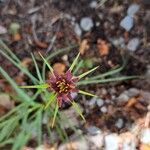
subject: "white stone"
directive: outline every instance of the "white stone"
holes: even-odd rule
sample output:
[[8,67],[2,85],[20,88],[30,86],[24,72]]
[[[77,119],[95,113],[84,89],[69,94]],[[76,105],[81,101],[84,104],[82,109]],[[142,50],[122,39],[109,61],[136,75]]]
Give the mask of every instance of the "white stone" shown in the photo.
[[130,30],[133,26],[133,18],[129,16],[124,17],[121,21],[120,24],[121,28],[122,26],[126,31],[130,31]]
[[133,52],[136,51],[140,43],[140,42],[138,38],[134,38],[132,39],[128,42],[127,47],[128,50]]
[[118,135],[116,134],[111,134],[106,136],[105,137],[105,150],[118,150],[119,148],[120,141],[121,141]]
[[97,99],[97,101],[96,101],[98,106],[101,107],[104,103],[105,102],[101,99]]
[[140,139],[142,143],[146,144],[150,144],[150,128],[145,128],[147,129],[143,129],[141,134],[141,138]]
[[94,25],[93,20],[89,17],[85,17],[81,19],[80,24],[81,28],[85,31],[89,31]]
[[131,4],[128,9],[127,12],[128,15],[132,17],[136,14],[134,13],[137,13],[140,8],[140,6],[138,4],[134,3],[135,4]]
[[74,27],[74,32],[75,32],[77,36],[81,36],[82,32],[82,31],[79,25],[76,23]]
[[96,103],[97,99],[98,98],[94,97],[89,101],[88,100],[88,104],[90,107],[94,107]]
[[91,126],[87,128],[88,133],[91,135],[96,135],[101,133],[101,130],[95,126]]
[[106,113],[107,111],[107,107],[103,106],[103,108],[102,106],[100,110],[102,111],[100,112]]
[[6,34],[7,33],[7,29],[4,27],[0,25],[0,36],[2,34]]
[[92,8],[96,8],[97,6],[97,1],[92,1],[90,4],[91,9]]
[[90,136],[89,140],[91,141],[89,142],[92,142],[94,147],[96,147],[96,149],[101,148],[103,145],[104,135],[101,133],[98,134],[94,136]]
[[128,95],[124,93],[122,93],[122,95],[121,93],[117,99],[118,101],[123,102],[127,102],[129,99]]
[[115,125],[118,129],[119,127],[119,129],[123,127],[123,123],[124,123],[122,118],[120,118],[116,121]]

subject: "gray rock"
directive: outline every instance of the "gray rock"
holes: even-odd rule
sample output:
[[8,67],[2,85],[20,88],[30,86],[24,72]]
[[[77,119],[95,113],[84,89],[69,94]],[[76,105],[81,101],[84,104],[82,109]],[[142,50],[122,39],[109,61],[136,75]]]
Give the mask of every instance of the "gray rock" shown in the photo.
[[137,13],[140,8],[140,6],[138,4],[134,3],[135,4],[131,4],[128,9],[127,12],[128,15],[132,17],[136,14],[134,13]]
[[117,99],[118,101],[123,102],[127,102],[129,100],[129,96],[127,94],[123,93],[121,93]]
[[130,31],[130,30],[133,26],[133,18],[129,16],[124,17],[121,21],[120,24],[121,28],[122,26],[126,31]]
[[150,142],[150,128],[146,128],[142,130],[141,137],[140,139],[142,143],[147,144],[149,144]]
[[140,42],[138,38],[134,38],[132,39],[128,42],[127,47],[128,50],[133,52],[136,51],[140,43]]
[[105,137],[105,150],[118,150],[120,145],[120,139],[118,135],[116,134],[110,134],[106,136]]
[[7,33],[7,29],[5,27],[0,25],[0,36],[2,34],[6,34]]
[[77,36],[81,36],[82,32],[82,31],[79,25],[76,23],[74,27],[74,32],[75,32]]
[[85,17],[81,19],[80,24],[81,28],[85,31],[89,31],[94,25],[93,20],[89,17]]
[[88,133],[91,135],[96,135],[101,133],[101,130],[95,126],[91,126],[87,128]]
[[89,6],[92,8],[96,8],[97,6],[97,1],[92,1]]
[[100,107],[102,108],[100,109],[102,113],[107,113],[107,107],[103,106],[104,107]]
[[116,121],[115,125],[118,129],[119,127],[119,129],[123,127],[123,123],[124,123],[122,118],[120,118]]
[[104,102],[102,99],[97,99],[97,101],[96,102],[99,107],[103,106]]
[[88,100],[88,105],[92,108],[96,105],[97,99],[98,98],[94,97],[89,101]]

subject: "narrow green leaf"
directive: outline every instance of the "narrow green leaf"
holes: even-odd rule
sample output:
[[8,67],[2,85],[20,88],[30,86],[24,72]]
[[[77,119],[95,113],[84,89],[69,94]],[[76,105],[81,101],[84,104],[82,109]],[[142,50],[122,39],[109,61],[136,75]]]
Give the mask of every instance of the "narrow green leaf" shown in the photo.
[[39,54],[43,60],[50,70],[53,75],[53,69],[48,62],[42,55],[39,51]]
[[27,94],[21,89],[20,90],[14,80],[10,77],[9,76],[5,71],[4,69],[0,67],[0,72],[7,80],[14,89],[20,98],[20,100],[22,100],[23,101],[34,105],[35,104]]
[[43,84],[39,85],[35,85],[23,86],[19,86],[19,88],[31,88],[44,89],[48,88],[50,85],[48,84]]
[[73,72],[74,76],[78,71],[83,65],[83,60],[81,60],[77,65]]
[[20,61],[16,55],[10,50],[2,40],[0,40],[0,48],[5,49],[5,50],[11,57],[12,58],[17,62],[20,63]]
[[70,101],[73,106],[77,112],[81,117],[84,121],[86,121],[82,113],[78,104],[73,101],[74,102]]
[[71,65],[69,69],[71,71],[72,71],[74,67],[77,63],[78,59],[80,55],[80,51],[78,54]]
[[91,94],[91,93],[80,90],[79,89],[79,93],[82,94],[94,97],[98,97],[95,95]]
[[55,99],[56,98],[56,94],[52,93],[50,96],[49,100],[46,105],[44,109],[47,109],[50,105]]
[[35,59],[34,55],[31,53],[32,58],[35,66],[37,75],[40,81],[40,83],[43,83],[42,77],[40,72],[39,69],[39,68]]
[[93,80],[86,80],[80,81],[76,84],[78,85],[82,85],[93,84],[102,83],[112,82],[116,81],[114,82],[128,80],[132,79],[141,78],[138,76],[126,76],[124,77],[118,77],[105,79]]
[[24,67],[21,65],[22,64],[15,61],[7,54],[6,54],[1,50],[0,49],[0,53],[7,59],[11,62],[24,73],[34,82],[32,83],[36,83],[39,81],[28,71],[30,70],[26,70],[28,69]]
[[58,105],[58,101],[56,104],[54,115],[52,123],[52,129],[54,126],[55,122],[58,111],[59,106]]
[[79,80],[80,79],[92,72],[96,70],[99,66],[98,66],[94,68],[78,76]]

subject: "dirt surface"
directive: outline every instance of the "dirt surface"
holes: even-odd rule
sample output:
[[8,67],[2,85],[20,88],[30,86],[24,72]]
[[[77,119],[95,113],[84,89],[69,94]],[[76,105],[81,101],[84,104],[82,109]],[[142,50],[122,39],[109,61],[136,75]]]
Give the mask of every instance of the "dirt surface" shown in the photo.
[[[30,58],[30,53],[33,52],[36,56],[38,51],[42,52],[45,56],[56,51],[61,48],[77,45],[77,47],[72,49],[69,53],[60,56],[51,61],[52,65],[56,63],[64,63],[67,69],[70,60],[71,62],[79,51],[82,53],[81,59],[86,60],[91,60],[93,65],[100,65],[99,69],[96,73],[103,73],[107,71],[123,64],[122,56],[126,60],[127,64],[123,71],[121,71],[120,75],[138,75],[145,78],[120,82],[83,86],[87,90],[94,91],[104,102],[103,107],[107,108],[105,114],[101,109],[101,107],[96,104],[91,106],[85,97],[79,97],[80,102],[79,102],[84,109],[84,114],[88,123],[80,125],[81,129],[94,125],[103,130],[112,132],[121,133],[129,130],[129,127],[139,119],[145,116],[148,111],[147,107],[150,103],[149,99],[145,98],[143,93],[149,92],[150,88],[149,75],[150,77],[150,46],[149,39],[150,41],[149,33],[150,35],[149,20],[150,14],[149,9],[149,5],[145,4],[144,1],[136,0],[132,1],[128,0],[123,1],[117,0],[118,1],[108,0],[101,2],[102,1],[80,0],[79,1],[73,0],[35,0],[26,1],[16,0],[0,0],[0,26],[4,28],[7,32],[3,33],[1,28],[0,29],[0,37],[15,54],[25,63],[29,64],[29,68],[33,73],[34,71],[32,63],[28,62],[26,58]],[[121,27],[120,23],[127,14],[128,7],[135,2],[141,8],[134,14],[133,19],[134,20],[133,27],[128,31]],[[20,72],[10,62],[0,55],[0,64],[18,83],[25,82],[30,83],[27,78],[20,79]],[[128,100],[124,102],[123,100],[118,101],[120,95],[125,91],[128,91],[133,88],[139,91],[131,96],[128,96]],[[81,21],[85,16],[91,19],[93,24],[91,28],[87,31],[81,27]],[[134,38],[138,38],[139,43],[135,50],[131,51],[127,44]],[[11,23],[17,23],[20,27],[15,35],[10,33]],[[2,92],[8,92],[10,88],[2,77],[0,81],[2,84],[1,88]],[[116,127],[116,121],[120,118],[123,120],[123,124],[121,128]],[[80,29],[74,29],[77,24]],[[67,61],[63,58],[67,56]],[[38,65],[42,65],[40,61]],[[68,109],[68,106],[63,108]]]

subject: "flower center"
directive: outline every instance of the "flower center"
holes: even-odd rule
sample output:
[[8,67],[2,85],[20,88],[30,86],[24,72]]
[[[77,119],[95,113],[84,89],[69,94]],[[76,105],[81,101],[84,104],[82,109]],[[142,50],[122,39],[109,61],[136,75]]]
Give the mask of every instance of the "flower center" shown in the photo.
[[64,92],[67,93],[69,91],[70,87],[71,86],[67,83],[65,83],[67,82],[63,79],[56,82],[56,86],[58,89],[59,94],[60,93]]

